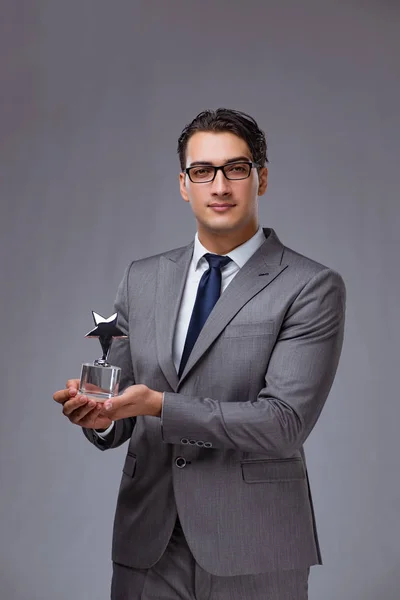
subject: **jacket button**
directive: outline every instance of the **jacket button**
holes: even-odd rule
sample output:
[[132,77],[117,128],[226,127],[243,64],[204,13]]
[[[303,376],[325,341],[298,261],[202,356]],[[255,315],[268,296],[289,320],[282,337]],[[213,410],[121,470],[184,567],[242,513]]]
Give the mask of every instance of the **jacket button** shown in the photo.
[[180,440],[182,444],[188,444],[189,442],[187,438],[183,438]]
[[209,448],[213,447],[212,446],[212,443],[209,442],[205,442],[204,445],[204,447]]
[[195,445],[196,443],[196,441],[194,440],[190,440],[189,443],[191,445]]
[[204,442],[200,440],[201,441],[196,441],[196,446],[201,447],[202,447],[204,446]]
[[186,465],[187,464],[185,459],[182,457],[177,457],[175,461],[175,465],[179,468],[184,468]]

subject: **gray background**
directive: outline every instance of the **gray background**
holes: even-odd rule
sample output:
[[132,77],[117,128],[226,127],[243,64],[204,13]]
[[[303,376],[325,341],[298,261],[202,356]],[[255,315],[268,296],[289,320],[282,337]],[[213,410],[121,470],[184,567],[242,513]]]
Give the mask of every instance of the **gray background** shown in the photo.
[[397,600],[400,586],[400,556],[398,424],[399,255],[400,7],[394,0],[358,1],[163,1],[50,0],[26,1],[2,0],[0,24],[0,200],[1,313],[0,510],[0,598],[7,600],[105,600],[109,595],[111,529],[124,448],[108,453],[97,452],[61,414],[51,395],[70,377],[79,376],[81,362],[97,357],[99,345],[82,337],[91,326],[90,309],[109,315],[117,286],[128,261],[188,243],[196,232],[192,212],[178,195],[176,144],[181,128],[203,108],[226,106],[251,112],[269,135],[270,188],[261,202],[261,223],[275,228],[284,243],[342,272],[348,288],[347,330],[342,359],[332,393],[306,448],[325,566],[311,569],[310,600]]

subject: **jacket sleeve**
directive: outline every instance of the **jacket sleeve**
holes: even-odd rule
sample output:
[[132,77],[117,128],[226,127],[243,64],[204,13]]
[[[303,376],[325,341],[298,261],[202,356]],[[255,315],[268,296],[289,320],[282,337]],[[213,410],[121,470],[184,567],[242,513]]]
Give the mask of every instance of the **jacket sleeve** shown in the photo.
[[290,457],[301,448],[316,423],[331,388],[336,372],[342,347],[345,315],[345,285],[339,274],[329,269],[323,269],[311,278],[288,309],[265,374],[265,385],[253,400],[240,402],[222,402],[214,398],[187,396],[168,392],[164,393],[162,432],[164,442],[176,444],[187,443],[187,439],[205,442],[207,448],[224,449],[233,449],[245,452],[263,453],[272,457]]
[[[135,383],[134,379],[129,340],[129,306],[128,289],[129,275],[133,262],[126,270],[117,292],[114,308],[118,313],[118,326],[128,338],[126,339],[114,339],[110,351],[109,360],[110,364],[121,367],[121,379],[119,392],[121,393],[127,387]],[[136,418],[128,418],[115,421],[112,429],[106,437],[102,438],[96,434],[95,430],[91,429],[83,428],[83,432],[87,439],[98,448],[102,450],[118,447],[131,437],[136,422]]]

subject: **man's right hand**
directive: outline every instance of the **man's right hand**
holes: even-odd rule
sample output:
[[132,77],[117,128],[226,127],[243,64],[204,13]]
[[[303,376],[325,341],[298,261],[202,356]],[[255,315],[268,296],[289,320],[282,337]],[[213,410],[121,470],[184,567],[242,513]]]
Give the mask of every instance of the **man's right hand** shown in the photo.
[[82,427],[101,430],[105,430],[112,424],[112,420],[99,414],[103,407],[103,403],[94,400],[78,392],[80,379],[71,379],[67,381],[66,388],[58,391],[52,396],[55,401],[63,406],[63,414],[73,423]]

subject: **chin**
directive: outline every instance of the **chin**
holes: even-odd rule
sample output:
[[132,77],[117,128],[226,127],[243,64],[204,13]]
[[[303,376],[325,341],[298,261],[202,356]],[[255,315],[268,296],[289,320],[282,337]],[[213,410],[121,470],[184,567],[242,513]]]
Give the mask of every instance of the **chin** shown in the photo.
[[207,224],[202,224],[202,227],[216,233],[223,233],[233,231],[244,228],[238,223],[219,220],[218,222],[211,222],[213,223],[208,222]]

